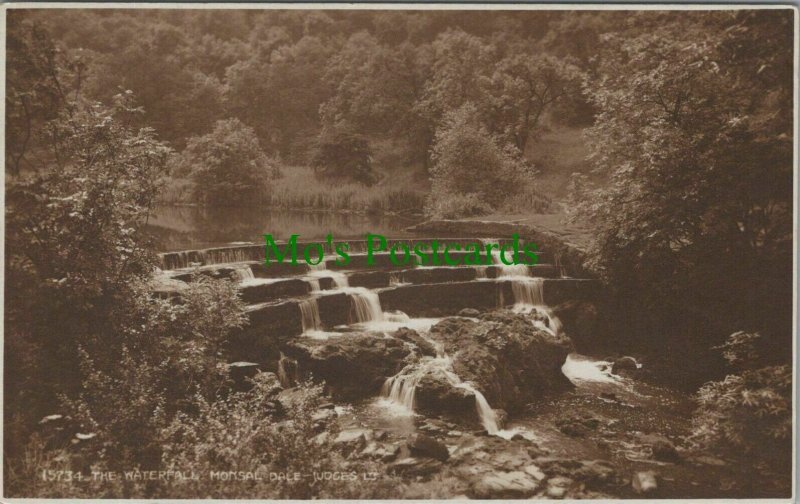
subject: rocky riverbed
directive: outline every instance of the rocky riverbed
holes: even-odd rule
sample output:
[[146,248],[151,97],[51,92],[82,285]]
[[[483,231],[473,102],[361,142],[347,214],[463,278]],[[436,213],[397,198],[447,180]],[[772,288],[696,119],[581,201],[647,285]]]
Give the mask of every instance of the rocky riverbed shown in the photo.
[[525,313],[500,310],[481,313],[469,310],[458,316],[388,331],[350,331],[326,338],[300,338],[288,350],[300,370],[326,380],[336,405],[319,415],[333,418],[339,426],[333,443],[350,458],[380,464],[381,474],[398,476],[404,483],[403,498],[589,498],[636,497],[658,498],[770,496],[769,484],[763,486],[737,462],[693,450],[689,440],[692,403],[687,395],[643,382],[641,364],[629,357],[599,360],[576,354],[570,339],[554,328],[552,314],[534,308]]

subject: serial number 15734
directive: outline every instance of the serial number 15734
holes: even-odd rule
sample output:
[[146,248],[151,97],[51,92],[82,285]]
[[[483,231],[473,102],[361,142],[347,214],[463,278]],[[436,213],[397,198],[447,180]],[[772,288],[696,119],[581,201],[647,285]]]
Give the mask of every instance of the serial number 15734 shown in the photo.
[[66,470],[58,470],[46,469],[42,471],[41,476],[44,481],[62,481],[66,482],[75,481],[84,481],[85,477],[81,472]]

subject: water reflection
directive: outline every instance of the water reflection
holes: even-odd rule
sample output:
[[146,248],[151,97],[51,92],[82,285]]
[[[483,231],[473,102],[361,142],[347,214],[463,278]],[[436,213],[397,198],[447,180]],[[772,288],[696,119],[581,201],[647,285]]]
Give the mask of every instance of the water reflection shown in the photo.
[[302,239],[320,239],[331,233],[337,238],[359,238],[369,232],[395,237],[409,236],[402,230],[416,221],[407,217],[391,216],[372,216],[352,214],[293,211],[250,208],[211,208],[159,206],[149,220],[148,231],[155,241],[157,250],[162,251],[202,248],[240,242],[261,242],[263,234],[268,233],[280,239],[288,238],[292,234],[299,234]]

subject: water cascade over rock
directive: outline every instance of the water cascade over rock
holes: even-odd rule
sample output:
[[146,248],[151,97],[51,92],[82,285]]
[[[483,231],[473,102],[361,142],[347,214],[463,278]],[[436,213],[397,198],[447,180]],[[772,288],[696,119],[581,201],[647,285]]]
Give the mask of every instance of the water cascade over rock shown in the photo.
[[361,287],[352,287],[346,290],[353,300],[354,306],[355,322],[361,323],[375,321],[382,321],[384,318],[378,294],[371,290]]
[[463,410],[465,405],[472,403],[478,419],[490,435],[500,433],[498,416],[490,406],[483,394],[470,384],[461,380],[452,370],[453,359],[447,355],[443,354],[435,357],[426,357],[416,364],[408,366],[396,375],[386,380],[381,391],[381,395],[396,404],[403,407],[407,414],[413,413],[417,407],[416,392],[421,381],[431,378],[442,381],[450,386],[452,390],[447,391],[452,397],[438,397],[444,403],[450,403],[450,409]]
[[549,332],[535,326],[528,315],[504,311],[481,315],[478,320],[459,317],[447,318],[433,326],[425,339],[431,341],[437,349],[436,357],[424,356],[385,381],[381,393],[383,397],[401,407],[408,413],[415,411],[428,414],[444,414],[460,419],[476,419],[490,434],[505,435],[497,414],[491,405],[512,410],[522,408],[531,398],[549,391],[569,387],[570,383],[561,372],[561,367],[571,348],[569,340],[562,335]]
[[248,266],[243,266],[234,270],[233,275],[234,279],[241,283],[247,282],[248,280],[252,280],[255,278],[252,269]]
[[556,331],[547,331],[534,324],[536,313],[527,314],[501,310],[480,315],[477,320],[453,317],[445,319],[431,328],[430,337],[441,344],[444,352],[453,356],[453,371],[463,380],[470,383],[484,395],[491,405],[510,411],[523,408],[530,399],[552,391],[568,388],[572,385],[561,372],[561,368],[572,348],[570,339]]
[[278,363],[278,376],[281,386],[286,387],[296,386],[298,382],[298,377],[297,360],[286,357],[281,351]]
[[313,298],[304,299],[300,301],[299,306],[301,311],[302,321],[302,329],[304,334],[314,331],[319,331],[322,326],[317,299],[312,297]]

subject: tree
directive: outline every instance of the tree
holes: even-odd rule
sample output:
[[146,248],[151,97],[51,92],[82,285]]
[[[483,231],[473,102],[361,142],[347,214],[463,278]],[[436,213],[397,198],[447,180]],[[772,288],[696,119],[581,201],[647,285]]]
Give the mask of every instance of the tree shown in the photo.
[[44,134],[52,152],[43,168],[27,177],[8,183],[6,215],[6,365],[7,414],[23,412],[27,415],[43,414],[51,408],[56,394],[70,394],[80,387],[79,352],[89,352],[102,366],[114,366],[121,343],[118,326],[120,309],[130,297],[132,285],[149,277],[156,264],[142,229],[154,204],[158,178],[162,177],[169,149],[156,140],[152,129],[135,129],[128,126],[129,116],[140,114],[141,110],[133,106],[131,95],[117,95],[111,109],[95,104],[66,106],[57,118],[47,124]]
[[523,152],[534,129],[538,126],[544,112],[558,102],[580,96],[581,73],[576,66],[551,56],[513,53],[500,60],[493,73],[485,82],[487,96],[486,115],[492,130],[502,135]]
[[377,40],[366,32],[360,32],[351,36],[343,47],[327,64],[324,81],[336,92],[320,109],[324,127],[351,127],[362,133],[385,135],[407,130],[413,120],[412,108],[417,97],[417,90],[422,84],[415,67],[415,54],[412,47],[405,45],[399,48],[390,48],[380,45]]
[[26,156],[39,142],[36,132],[43,122],[56,118],[68,98],[67,94],[69,90],[64,82],[67,67],[74,68],[81,62],[71,62],[66,60],[41,25],[22,21],[16,13],[11,13],[9,21],[9,29],[7,43],[7,52],[6,133],[6,169],[10,174],[19,175],[26,162]]
[[250,58],[233,65],[227,70],[228,96],[231,113],[256,129],[258,135],[268,149],[304,161],[310,138],[318,132],[320,127],[319,108],[330,96],[330,91],[323,78],[325,66],[335,48],[316,36],[305,36],[295,43],[281,45],[269,52],[255,54]]
[[469,204],[471,208],[465,209],[465,213],[484,212],[500,206],[504,200],[515,193],[520,184],[532,171],[513,146],[503,143],[491,135],[479,119],[477,108],[470,103],[446,114],[442,124],[437,131],[432,149],[433,165],[430,169],[432,188],[427,207],[429,213],[438,214],[439,210],[452,206],[446,199],[454,197],[456,202]]
[[599,111],[595,126],[588,131],[595,170],[593,176],[576,180],[583,188],[577,192],[576,206],[598,231],[590,262],[618,293],[622,306],[642,305],[652,331],[687,332],[718,340],[735,329],[760,331],[767,337],[789,342],[790,327],[792,214],[792,169],[790,112],[784,105],[791,97],[791,15],[779,12],[718,13],[688,22],[683,17],[637,37],[609,37],[602,55],[602,80],[593,83],[592,96]]
[[371,164],[371,153],[368,141],[363,136],[347,132],[337,131],[321,135],[312,162],[316,174],[326,177],[341,178],[349,178],[367,185],[373,184],[376,180]]
[[190,138],[185,149],[182,153],[179,163],[191,168],[191,177],[195,184],[195,198],[200,203],[213,206],[231,206],[248,205],[261,201],[266,197],[269,186],[269,181],[274,169],[271,162],[262,149],[254,130],[237,119],[218,120],[211,132],[203,136]]

